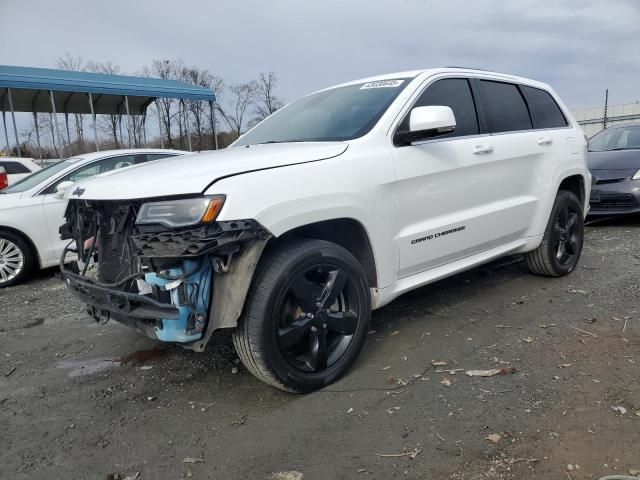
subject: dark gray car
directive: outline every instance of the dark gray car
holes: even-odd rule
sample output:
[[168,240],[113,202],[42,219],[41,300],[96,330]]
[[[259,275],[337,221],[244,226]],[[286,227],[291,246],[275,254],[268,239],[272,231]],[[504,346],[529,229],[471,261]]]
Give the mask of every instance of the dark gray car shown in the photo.
[[607,129],[595,135],[589,140],[588,165],[593,178],[590,199],[590,216],[603,216],[636,213],[640,212],[640,125],[626,125]]

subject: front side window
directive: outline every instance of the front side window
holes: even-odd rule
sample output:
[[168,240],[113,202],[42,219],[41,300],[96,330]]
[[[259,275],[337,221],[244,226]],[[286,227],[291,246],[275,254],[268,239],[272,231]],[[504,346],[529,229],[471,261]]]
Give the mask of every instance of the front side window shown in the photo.
[[369,132],[400,93],[412,79],[399,77],[398,79],[375,81],[333,88],[304,97],[281,109],[248,132],[232,145],[232,147],[269,143],[340,141],[351,140],[362,136]]
[[48,187],[44,193],[48,194],[52,194],[56,192],[56,189],[59,184],[66,181],[76,182],[104,173],[136,164],[136,155],[127,155],[123,156],[111,157],[82,166],[59,179]]
[[480,80],[479,85],[480,93],[482,97],[482,102],[491,132],[494,133],[527,130],[532,128],[532,123],[527,106],[517,86],[513,84],[494,81]]
[[[479,133],[478,119],[474,100],[468,79],[455,78],[438,80],[427,88],[417,100],[413,107],[430,106],[449,106],[452,110],[454,114],[456,122],[456,127],[454,131],[448,134],[438,135],[438,138],[454,137],[458,136],[475,135]],[[403,120],[399,126],[399,130],[408,130],[409,124],[409,113]]]
[[604,130],[593,136],[588,143],[588,150],[594,152],[624,150],[640,149],[640,125],[635,126],[621,127]]
[[551,95],[546,91],[536,88],[525,86],[521,86],[524,93],[527,98],[528,104],[536,123],[536,128],[557,128],[566,127],[568,124],[561,110]]

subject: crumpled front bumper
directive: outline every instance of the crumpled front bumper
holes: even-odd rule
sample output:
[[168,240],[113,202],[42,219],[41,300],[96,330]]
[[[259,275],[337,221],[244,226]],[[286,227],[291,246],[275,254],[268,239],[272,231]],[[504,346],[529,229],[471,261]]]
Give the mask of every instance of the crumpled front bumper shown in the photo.
[[109,286],[91,280],[73,272],[62,266],[61,271],[69,288],[73,295],[87,305],[93,316],[105,312],[141,319],[179,319],[179,312],[177,308],[171,305],[159,302],[147,296],[123,291],[114,286]]
[[[199,351],[203,350],[214,330],[235,326],[258,256],[271,234],[254,220],[221,221],[195,227],[174,229],[157,225],[139,226],[134,224],[135,215],[134,206],[127,204],[89,201],[85,203],[76,201],[69,204],[66,214],[67,222],[60,229],[62,238],[73,239],[74,247],[69,246],[64,250],[60,262],[61,273],[72,294],[86,305],[88,313],[97,321],[104,322],[110,319],[134,328],[148,337],[174,343]],[[79,259],[67,267],[65,258],[73,251]]]

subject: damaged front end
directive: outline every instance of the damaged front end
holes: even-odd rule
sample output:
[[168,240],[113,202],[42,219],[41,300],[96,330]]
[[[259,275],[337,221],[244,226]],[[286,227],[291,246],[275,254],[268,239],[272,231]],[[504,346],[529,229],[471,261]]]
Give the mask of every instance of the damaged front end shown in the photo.
[[72,293],[87,305],[87,311],[96,321],[105,322],[112,319],[129,326],[148,336],[162,341],[179,343],[187,348],[202,351],[214,330],[236,326],[255,267],[270,234],[254,220],[215,221],[225,197],[200,197],[195,199],[116,201],[70,200],[65,214],[66,222],[60,229],[61,238],[72,240],[63,252],[60,262],[61,272]]

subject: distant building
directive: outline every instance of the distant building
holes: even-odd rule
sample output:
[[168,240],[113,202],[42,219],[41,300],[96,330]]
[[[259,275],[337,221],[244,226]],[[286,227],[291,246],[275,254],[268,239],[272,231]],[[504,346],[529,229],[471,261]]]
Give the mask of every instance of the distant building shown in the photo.
[[[640,124],[640,102],[621,105],[608,106],[607,113],[607,127],[610,127],[623,124],[636,123]],[[588,138],[603,130],[604,120],[604,106],[599,107],[576,110],[572,112],[578,122],[582,127]]]

